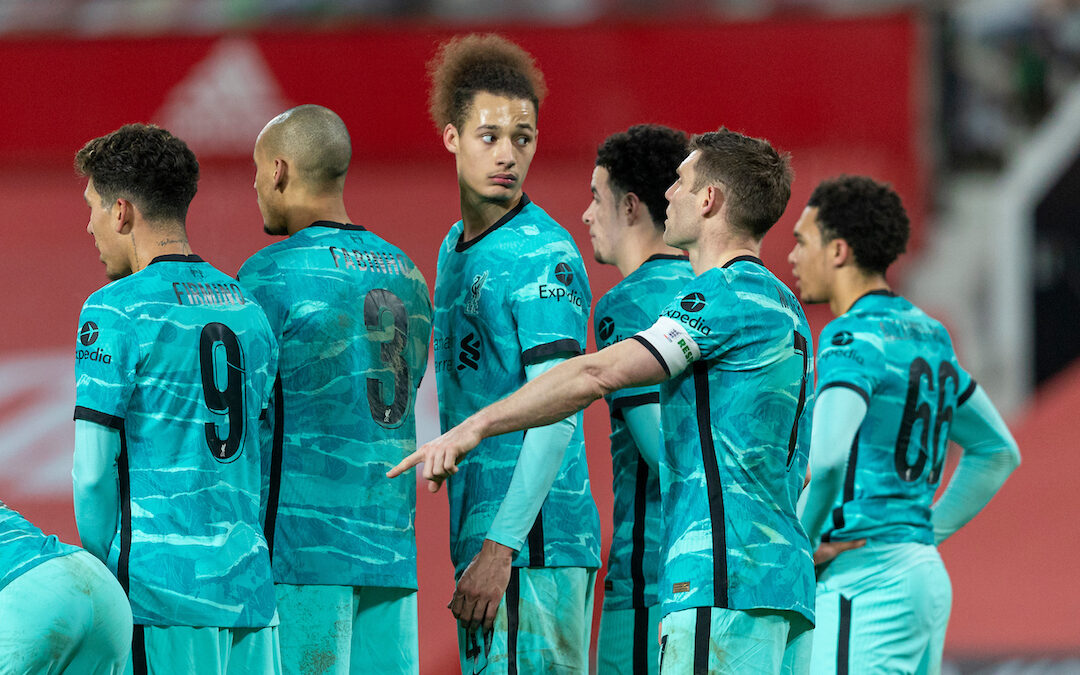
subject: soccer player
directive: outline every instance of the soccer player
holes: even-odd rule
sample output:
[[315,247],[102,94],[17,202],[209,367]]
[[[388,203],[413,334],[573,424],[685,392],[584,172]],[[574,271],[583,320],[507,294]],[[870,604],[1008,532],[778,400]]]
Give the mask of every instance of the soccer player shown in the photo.
[[100,561],[78,547],[62,543],[55,536],[47,535],[0,500],[0,671],[15,673],[55,673],[120,675],[126,666],[131,648],[132,618],[127,599],[121,587]]
[[[666,305],[695,276],[686,255],[663,242],[667,187],[676,179],[678,166],[688,153],[686,134],[660,125],[639,125],[608,137],[599,147],[591,182],[592,200],[582,219],[589,227],[595,260],[616,266],[625,278],[599,299],[594,314],[595,340],[600,349],[649,328]],[[617,390],[606,397],[610,412],[614,507],[614,525],[597,647],[598,667],[600,675],[656,673],[658,661],[658,631],[660,607],[657,592],[660,546],[660,497],[658,462],[662,442],[658,386]]]
[[809,326],[794,295],[764,266],[758,256],[763,235],[781,217],[789,197],[792,176],[788,159],[765,142],[723,129],[693,137],[675,183],[669,188],[665,243],[687,251],[697,276],[668,304],[651,328],[596,352],[566,361],[422,447],[390,473],[395,474],[423,460],[424,474],[436,488],[444,476],[459,471],[455,461],[485,438],[556,421],[621,388],[662,383],[660,401],[665,444],[660,463],[662,521],[660,594],[662,619],[661,673],[802,672],[808,660],[812,634],[814,579],[810,545],[794,511],[806,472],[810,425],[808,381],[812,376]]
[[[817,395],[811,443],[812,479],[801,519],[812,542],[818,542],[817,624],[811,665],[814,673],[880,672],[939,673],[951,601],[951,585],[936,547],[983,508],[1019,462],[1018,447],[986,394],[960,366],[945,327],[890,290],[886,270],[906,247],[909,220],[895,191],[867,177],[845,176],[819,184],[794,228],[796,244],[789,257],[804,302],[827,302],[836,317],[821,333],[817,361]],[[949,439],[965,450],[943,496],[931,505],[941,476]]]
[[[545,92],[542,74],[526,51],[498,36],[469,35],[445,42],[432,62],[431,115],[456,161],[462,219],[451,227],[440,249],[434,293],[436,376],[442,429],[449,429],[485,405],[504,396],[557,363],[584,350],[591,297],[582,258],[570,235],[523,193],[523,185],[536,149],[538,105]],[[450,541],[457,582],[450,608],[459,621],[459,642],[463,673],[478,672],[587,672],[595,573],[600,564],[598,512],[591,496],[580,415],[541,429],[487,440],[449,485]]]
[[91,216],[88,225],[111,283],[91,294],[82,307],[76,347],[76,443],[73,473],[76,521],[84,547],[109,565],[128,594],[135,622],[131,659],[135,673],[280,673],[275,602],[269,555],[260,520],[263,455],[258,424],[270,398],[277,357],[276,343],[263,311],[237,282],[191,253],[185,229],[186,212],[197,188],[199,165],[182,140],[155,126],[132,124],[90,141],[75,155],[76,170],[88,179],[84,195]]
[[351,142],[345,123],[332,110],[316,105],[301,105],[277,116],[260,132],[254,149],[256,195],[267,234],[288,237],[255,253],[241,268],[238,278],[265,310],[281,349],[272,412],[275,427],[269,503],[265,531],[270,546],[281,622],[279,629],[285,673],[418,673],[415,482],[386,483],[382,474],[416,448],[415,395],[426,367],[432,312],[426,282],[414,263],[401,250],[349,219],[342,195],[351,157]]

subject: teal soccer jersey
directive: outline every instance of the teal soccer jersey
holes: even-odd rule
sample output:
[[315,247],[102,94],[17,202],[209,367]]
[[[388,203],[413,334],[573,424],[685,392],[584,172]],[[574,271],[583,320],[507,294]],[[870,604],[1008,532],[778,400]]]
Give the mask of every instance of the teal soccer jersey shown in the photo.
[[45,535],[42,531],[6,505],[0,501],[0,590],[7,586],[12,580],[40,564],[54,558],[77,552],[83,549],[59,541],[54,535]]
[[136,624],[223,627],[265,627],[274,620],[275,604],[269,556],[260,521],[260,497],[263,475],[259,420],[270,398],[278,350],[263,310],[237,282],[195,256],[168,255],[155,258],[146,268],[95,291],[83,305],[76,348],[76,418],[119,429],[121,444],[118,466],[121,517],[108,560],[119,560],[113,570],[128,593]]
[[975,391],[975,382],[958,364],[949,335],[943,326],[903,298],[886,291],[876,291],[860,297],[847,312],[830,322],[819,337],[817,392],[836,386],[852,389],[866,400],[868,409],[849,455],[843,488],[825,525],[822,541],[838,541],[865,538],[881,542],[934,544],[929,508],[940,481],[953,411]]
[[663,525],[659,592],[663,615],[693,607],[792,610],[813,621],[814,577],[810,544],[794,510],[806,473],[810,435],[813,360],[810,329],[795,296],[756,258],[741,255],[720,268],[710,269],[688,284],[662,312],[654,327],[634,337],[655,354],[672,377],[661,385],[661,405],[665,444],[660,467]]
[[270,496],[266,528],[277,583],[416,588],[415,481],[385,479],[385,472],[416,449],[415,395],[426,366],[431,327],[431,306],[426,282],[414,263],[399,249],[360,226],[320,221],[256,253],[242,267],[237,277],[263,307],[280,345],[279,384],[272,409],[275,427]]
[[[614,527],[605,582],[604,607],[611,610],[649,607],[658,603],[656,588],[659,567],[660,509],[659,479],[642,457],[623,416],[623,410],[629,407],[659,402],[659,386],[620,389],[606,397],[610,413],[614,506],[613,521]],[[594,325],[597,348],[601,349],[650,327],[662,310],[694,276],[690,262],[683,256],[657,255],[650,258],[598,300],[594,314]]]
[[[470,414],[518,389],[525,381],[525,366],[556,356],[571,356],[583,352],[591,296],[581,255],[569,234],[523,194],[521,202],[482,236],[463,244],[463,223],[452,226],[440,249],[434,297],[434,342],[441,425],[444,431],[462,422]],[[515,566],[599,567],[599,516],[591,495],[580,416],[557,477],[525,542],[514,562]],[[519,433],[486,438],[459,466],[459,471],[448,480],[451,556],[459,575],[477,554],[510,484],[523,436]]]

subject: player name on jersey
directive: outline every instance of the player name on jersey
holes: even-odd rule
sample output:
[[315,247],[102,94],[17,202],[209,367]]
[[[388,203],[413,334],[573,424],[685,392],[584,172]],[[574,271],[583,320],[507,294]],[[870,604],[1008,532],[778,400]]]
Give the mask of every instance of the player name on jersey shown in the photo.
[[414,265],[404,254],[393,254],[389,252],[351,249],[346,249],[334,246],[327,247],[333,259],[335,266],[340,269],[348,269],[365,270],[390,274],[407,275]]
[[190,306],[201,305],[242,305],[246,303],[241,287],[236,284],[189,282],[173,282],[172,287],[178,304]]

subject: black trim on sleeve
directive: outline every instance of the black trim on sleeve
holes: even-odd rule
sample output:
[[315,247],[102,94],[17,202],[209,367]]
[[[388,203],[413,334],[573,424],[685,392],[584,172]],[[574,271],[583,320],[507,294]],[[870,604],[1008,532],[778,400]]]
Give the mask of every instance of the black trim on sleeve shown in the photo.
[[283,453],[283,431],[284,411],[283,392],[280,374],[276,377],[273,390],[274,412],[271,455],[268,494],[264,526],[264,536],[268,545],[269,555],[272,563],[274,551],[274,538],[276,527],[276,517],[279,503]]
[[965,390],[964,392],[959,395],[956,405],[958,407],[964,404],[975,392],[978,385],[976,381],[972,379],[969,386]]
[[758,256],[744,255],[740,255],[733,258],[724,264],[721,268],[727,268],[733,265],[734,263],[742,261],[751,262],[763,266],[765,266],[762,260]]
[[505,595],[507,618],[507,641],[508,675],[517,675],[518,671],[517,654],[517,647],[519,627],[520,581],[520,568],[512,567],[509,581]]
[[311,222],[311,226],[318,226],[350,231],[366,231],[366,227],[349,223],[343,223],[334,221],[322,220]]
[[852,605],[852,600],[840,594],[839,599],[840,606],[839,610],[837,656],[836,671],[837,675],[848,675],[849,671],[849,652]]
[[644,338],[638,335],[634,335],[629,338],[636,341],[645,347],[658,361],[662,367],[666,375],[670,377],[671,373],[669,368],[664,359],[651,343],[650,343]]
[[576,356],[584,353],[578,341],[568,338],[564,338],[530,348],[526,350],[522,353],[522,361],[525,366],[532,365],[541,361],[551,356],[559,354],[569,354]]
[[725,514],[721,481],[713,440],[711,422],[711,402],[708,378],[708,365],[701,361],[694,363],[693,370],[696,414],[708,499],[713,555],[713,568],[712,581],[714,589],[713,607],[728,608],[728,585],[726,543]]
[[92,422],[103,426],[122,431],[124,427],[124,418],[108,414],[89,408],[81,406],[75,406],[73,419]]
[[656,639],[655,633],[650,636],[649,615],[648,607],[637,607],[633,610],[634,614],[632,668],[632,675],[648,675],[649,671],[648,646],[651,639]]
[[505,214],[491,226],[479,235],[467,242],[464,241],[464,228],[458,240],[455,246],[455,252],[462,252],[475,245],[487,236],[517,216],[530,202],[529,198],[526,194],[522,193],[521,199],[517,205]]
[[165,254],[153,258],[148,265],[151,265],[160,262],[173,262],[196,263],[201,263],[205,262],[199,255],[171,254]]
[[612,401],[611,406],[612,413],[627,408],[656,403],[660,402],[659,392],[652,392],[616,398]]
[[711,627],[711,607],[697,607],[696,610],[693,663],[692,675],[708,675],[709,648]]
[[861,396],[869,408],[870,402],[870,396],[863,388],[848,382],[838,381],[836,382],[832,382],[821,386],[818,392],[818,396],[826,390],[835,387],[845,388],[853,391]]

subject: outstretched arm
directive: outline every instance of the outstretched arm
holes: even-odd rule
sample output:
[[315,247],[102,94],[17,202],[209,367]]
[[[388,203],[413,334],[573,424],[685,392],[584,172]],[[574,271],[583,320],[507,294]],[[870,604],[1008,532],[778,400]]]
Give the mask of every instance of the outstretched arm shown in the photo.
[[[388,472],[388,477],[395,477],[420,463],[424,463],[423,476],[430,481],[429,489],[436,492],[444,479],[457,471],[457,461],[487,437],[554,423],[584,408],[593,401],[619,388],[656,384],[667,378],[667,371],[646,347],[634,340],[623,340],[598,352],[568,359],[526,384],[509,396],[482,409],[448,432],[424,445]],[[562,461],[561,453],[552,453],[552,461]]]
[[933,506],[931,516],[936,544],[940,544],[976,515],[990,500],[1020,462],[1019,449],[1004,421],[982,388],[978,386],[972,396],[956,409],[948,437],[963,447],[963,454],[943,494]]

